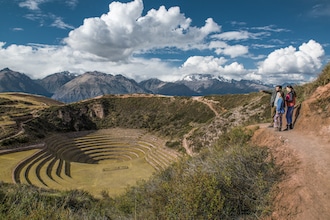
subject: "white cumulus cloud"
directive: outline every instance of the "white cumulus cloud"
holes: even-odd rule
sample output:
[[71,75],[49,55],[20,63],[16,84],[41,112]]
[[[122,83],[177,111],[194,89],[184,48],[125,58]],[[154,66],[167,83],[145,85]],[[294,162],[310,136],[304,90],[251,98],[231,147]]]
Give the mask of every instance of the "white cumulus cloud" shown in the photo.
[[310,74],[316,72],[314,71],[318,69],[322,66],[321,59],[324,54],[324,51],[321,45],[313,40],[310,41],[301,45],[298,50],[295,47],[291,46],[284,48],[278,49],[268,55],[268,56],[259,66],[259,73],[265,74],[282,73],[297,73]]
[[249,49],[248,46],[240,45],[239,44],[235,45],[229,45],[223,41],[212,41],[211,43],[210,41],[209,48],[214,50],[217,55],[224,55],[229,56],[232,58],[233,58],[247,54]]
[[244,75],[247,71],[242,64],[235,62],[225,65],[228,61],[226,59],[222,57],[204,56],[192,56],[187,59],[184,64],[180,67],[181,71],[187,75],[188,74],[192,74],[196,73],[203,74],[211,74],[218,75],[225,78],[230,79],[241,79],[243,73]]
[[183,49],[192,49],[197,44],[204,40],[204,38],[210,34],[220,30],[220,26],[215,23],[211,18],[207,19],[205,25],[200,28],[191,26],[191,19],[184,16],[180,11],[180,7],[172,7],[167,9],[162,5],[158,10],[152,9],[144,16],[142,15],[143,9],[143,4],[142,0],[136,0],[126,3],[112,2],[109,7],[109,12],[99,17],[85,19],[83,25],[76,29],[70,32],[69,37],[63,41],[76,50],[87,52],[101,57],[105,57],[113,61],[118,61],[128,59],[132,54],[159,48],[172,47]]
[[324,51],[321,45],[313,40],[311,40],[306,43],[303,43],[298,49],[292,46],[289,46],[285,48],[278,49],[269,54],[267,58],[262,62],[260,63],[258,71],[263,77],[265,79],[269,77],[276,79],[277,77],[282,78],[287,81],[307,80],[315,76],[315,72],[322,66],[322,56],[324,56]]

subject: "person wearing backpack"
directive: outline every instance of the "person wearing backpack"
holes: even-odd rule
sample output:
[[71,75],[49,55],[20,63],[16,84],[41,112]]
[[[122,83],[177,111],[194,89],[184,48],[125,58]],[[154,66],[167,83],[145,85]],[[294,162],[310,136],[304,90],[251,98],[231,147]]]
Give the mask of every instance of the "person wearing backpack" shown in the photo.
[[293,129],[293,121],[292,119],[293,115],[294,107],[296,103],[296,93],[291,85],[287,85],[289,86],[286,86],[287,93],[285,97],[285,102],[287,107],[286,116],[287,125],[284,131],[288,131],[289,129]]
[[280,92],[277,92],[276,102],[275,104],[276,108],[276,112],[274,118],[274,125],[275,131],[281,131],[282,127],[282,117],[285,112],[285,108],[284,93],[283,91],[278,91]]

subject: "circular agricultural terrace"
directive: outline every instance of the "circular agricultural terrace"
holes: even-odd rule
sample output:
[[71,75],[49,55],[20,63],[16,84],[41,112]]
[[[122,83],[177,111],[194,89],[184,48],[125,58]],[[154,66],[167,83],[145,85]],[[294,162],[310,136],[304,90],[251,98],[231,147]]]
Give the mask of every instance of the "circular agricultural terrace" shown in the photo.
[[24,159],[17,163],[12,172],[12,182],[20,184],[28,184],[40,187],[64,190],[75,189],[81,189],[89,192],[96,196],[100,195],[104,191],[109,193],[109,195],[116,195],[125,191],[127,185],[134,185],[137,180],[149,178],[155,171],[163,170],[180,156],[178,152],[165,147],[165,141],[158,137],[147,133],[141,130],[129,129],[107,129],[102,130],[83,132],[78,132],[54,135],[47,138],[43,147],[33,153],[29,151]]

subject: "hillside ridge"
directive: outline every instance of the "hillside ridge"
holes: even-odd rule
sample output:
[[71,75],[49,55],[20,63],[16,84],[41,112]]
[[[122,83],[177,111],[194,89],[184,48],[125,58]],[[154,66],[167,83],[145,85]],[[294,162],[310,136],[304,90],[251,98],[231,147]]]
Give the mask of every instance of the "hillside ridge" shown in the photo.
[[[297,122],[293,130],[282,132],[276,132],[265,124],[259,125],[260,129],[255,132],[252,142],[260,146],[267,146],[272,153],[277,164],[281,166],[285,177],[277,184],[273,191],[274,199],[273,205],[274,209],[270,219],[295,219],[299,220],[320,219],[330,219],[330,138],[330,118],[326,115],[329,111],[330,89],[330,83],[325,86],[320,87],[314,92],[312,96],[303,102],[301,107],[301,111],[297,119]],[[320,100],[326,100],[321,107],[325,108],[326,112],[318,111],[311,111]]]

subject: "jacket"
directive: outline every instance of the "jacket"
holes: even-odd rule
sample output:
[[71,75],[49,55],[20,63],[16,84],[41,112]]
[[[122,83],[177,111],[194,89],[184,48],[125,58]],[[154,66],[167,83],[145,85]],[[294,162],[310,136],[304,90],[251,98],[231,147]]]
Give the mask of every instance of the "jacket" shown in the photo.
[[282,97],[279,97],[277,103],[276,108],[276,112],[279,113],[284,114],[285,112],[285,103]]
[[295,100],[295,96],[293,92],[289,92],[286,96],[285,98],[286,104],[288,107],[292,107],[295,106],[296,102]]

